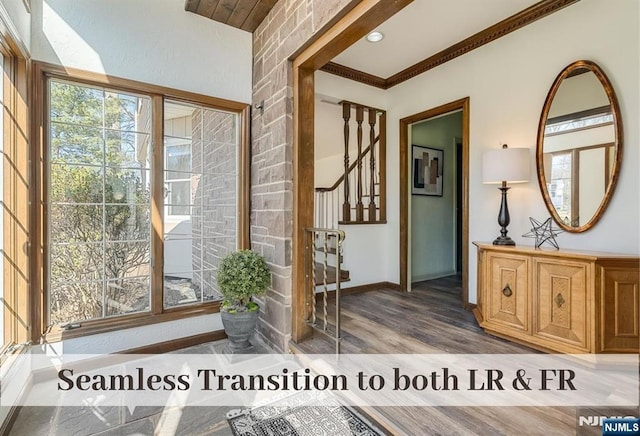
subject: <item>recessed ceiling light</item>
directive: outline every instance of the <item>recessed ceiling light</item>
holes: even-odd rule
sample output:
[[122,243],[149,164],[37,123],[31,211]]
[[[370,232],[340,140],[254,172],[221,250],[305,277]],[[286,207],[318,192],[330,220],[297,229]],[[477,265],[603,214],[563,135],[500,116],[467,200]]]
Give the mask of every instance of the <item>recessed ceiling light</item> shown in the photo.
[[384,36],[381,32],[377,31],[372,31],[374,32],[369,33],[366,38],[367,40],[368,41],[373,43],[381,41],[384,37]]

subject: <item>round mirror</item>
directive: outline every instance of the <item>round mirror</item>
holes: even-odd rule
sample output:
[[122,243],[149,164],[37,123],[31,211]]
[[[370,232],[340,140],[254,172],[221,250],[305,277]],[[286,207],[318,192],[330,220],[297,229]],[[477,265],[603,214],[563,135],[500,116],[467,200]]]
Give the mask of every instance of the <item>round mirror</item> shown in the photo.
[[548,94],[543,108],[539,125],[536,151],[538,180],[547,208],[560,227],[569,232],[582,232],[591,228],[603,213],[611,197],[617,180],[622,154],[622,124],[617,100],[611,84],[604,73],[595,63],[588,61],[577,61],[566,67],[556,78]]

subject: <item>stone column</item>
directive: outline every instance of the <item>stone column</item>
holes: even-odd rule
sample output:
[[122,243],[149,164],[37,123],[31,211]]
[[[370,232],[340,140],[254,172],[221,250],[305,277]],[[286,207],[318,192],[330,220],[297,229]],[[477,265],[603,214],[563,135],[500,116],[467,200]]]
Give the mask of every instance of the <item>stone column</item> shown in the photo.
[[277,350],[285,351],[291,337],[292,263],[293,186],[292,181],[293,118],[292,89],[293,81],[290,57],[353,0],[280,0],[253,34],[253,105],[261,104],[264,109],[252,110],[251,200],[251,248],[264,256],[272,271],[272,285],[266,296],[260,300],[262,310],[258,328],[259,334]]

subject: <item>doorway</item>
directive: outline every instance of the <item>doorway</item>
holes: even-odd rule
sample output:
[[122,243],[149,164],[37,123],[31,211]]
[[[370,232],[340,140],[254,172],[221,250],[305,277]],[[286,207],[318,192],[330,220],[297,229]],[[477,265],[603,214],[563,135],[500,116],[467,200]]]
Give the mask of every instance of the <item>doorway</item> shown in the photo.
[[343,16],[338,16],[331,27],[324,32],[320,32],[301,52],[296,54],[292,60],[294,133],[293,140],[293,189],[292,274],[292,333],[291,338],[296,343],[312,335],[312,329],[304,322],[310,308],[305,305],[304,294],[306,273],[304,260],[305,244],[305,228],[313,227],[314,219],[314,102],[315,95],[314,72],[330,61],[338,54],[414,0],[399,0],[392,2],[374,1],[353,2]]
[[410,236],[411,282],[413,283],[461,274],[462,246],[461,209],[456,206],[463,189],[458,184],[462,160],[456,145],[462,142],[462,110],[457,111],[430,118],[410,125],[411,150],[411,199]]
[[[422,280],[456,274],[460,274],[462,281],[462,304],[468,307],[468,167],[469,97],[400,119],[400,286],[403,291],[409,291],[413,280]],[[417,142],[429,144],[427,150],[434,150],[443,162],[441,195],[424,195],[425,198],[412,199],[416,196],[423,197],[415,187],[415,169],[414,148],[420,153],[421,148],[412,146]],[[427,124],[438,119],[442,121],[431,123],[436,132],[421,134],[414,138],[410,135],[414,130],[414,126]],[[454,124],[459,124],[459,130],[446,133],[439,124],[447,124],[443,121],[450,121]],[[425,270],[414,270],[419,266],[427,265]],[[424,254],[425,258],[413,258]],[[449,120],[444,119],[451,116]]]

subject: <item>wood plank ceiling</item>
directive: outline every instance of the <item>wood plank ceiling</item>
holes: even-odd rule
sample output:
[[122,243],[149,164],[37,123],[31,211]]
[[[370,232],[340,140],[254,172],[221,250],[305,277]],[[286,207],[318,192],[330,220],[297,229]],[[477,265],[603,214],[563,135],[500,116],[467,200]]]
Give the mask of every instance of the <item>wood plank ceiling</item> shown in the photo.
[[249,32],[253,32],[264,19],[278,0],[185,0],[185,10]]

